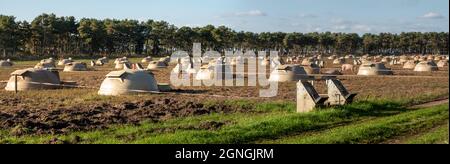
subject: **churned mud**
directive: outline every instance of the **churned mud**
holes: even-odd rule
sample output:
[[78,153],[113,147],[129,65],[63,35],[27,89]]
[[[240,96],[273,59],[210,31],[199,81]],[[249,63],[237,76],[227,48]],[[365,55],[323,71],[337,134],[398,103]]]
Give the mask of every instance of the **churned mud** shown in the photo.
[[[15,135],[32,134],[56,134],[65,133],[71,131],[79,131],[105,128],[112,124],[138,124],[143,121],[148,121],[157,122],[172,118],[189,116],[204,115],[212,113],[224,113],[247,112],[252,109],[244,109],[235,107],[221,103],[217,103],[208,105],[191,101],[182,101],[163,98],[162,99],[138,101],[136,102],[127,102],[114,105],[104,104],[95,104],[87,106],[51,109],[16,109],[5,111],[0,111],[0,128],[5,129],[11,129],[11,133]],[[225,123],[211,122],[205,122],[196,127],[189,128],[213,129],[219,128]]]

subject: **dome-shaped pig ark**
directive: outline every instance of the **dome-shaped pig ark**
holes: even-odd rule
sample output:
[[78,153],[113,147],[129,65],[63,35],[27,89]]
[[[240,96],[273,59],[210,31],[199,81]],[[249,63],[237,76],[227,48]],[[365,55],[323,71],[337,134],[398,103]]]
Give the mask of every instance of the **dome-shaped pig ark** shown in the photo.
[[80,62],[73,62],[66,64],[63,71],[66,72],[84,71],[87,71],[88,70],[87,65],[86,63]]
[[290,82],[297,81],[305,77],[307,77],[307,73],[305,69],[302,67],[298,65],[280,65],[271,72],[269,79],[269,81],[274,82]]
[[140,93],[157,92],[159,91],[157,82],[154,76],[151,72],[144,70],[133,70],[125,69],[127,70],[113,71],[106,75],[106,77],[102,83],[98,92],[99,95],[104,95],[115,96],[127,94]]
[[66,59],[61,59],[58,63],[57,65],[59,66],[63,66],[72,62],[74,61],[70,58]]
[[382,63],[368,63],[366,64],[362,64],[359,68],[359,70],[357,75],[371,76],[380,75],[393,75],[393,71],[389,68],[386,68],[384,64]]
[[430,61],[424,61],[420,62],[415,66],[414,71],[417,72],[427,72],[438,71],[438,67],[434,62]]
[[0,68],[3,67],[12,67],[14,64],[8,59],[6,60],[0,60]]
[[[16,89],[19,91],[31,90],[46,89],[54,89],[61,88],[61,83],[60,79],[59,74],[56,70],[38,69],[33,68],[29,68],[27,69],[17,70],[12,73],[10,79],[9,78],[6,88],[5,86],[5,90],[10,91],[15,91]],[[17,83],[16,82],[17,79]]]

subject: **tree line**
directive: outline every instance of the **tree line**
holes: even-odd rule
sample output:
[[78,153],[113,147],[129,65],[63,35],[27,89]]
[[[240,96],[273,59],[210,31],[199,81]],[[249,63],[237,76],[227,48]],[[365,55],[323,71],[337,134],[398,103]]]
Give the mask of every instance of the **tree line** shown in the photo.
[[449,39],[449,32],[405,32],[398,34],[391,33],[365,34],[361,36],[355,33],[345,33],[319,32],[305,33],[265,32],[259,33],[240,31],[235,31],[227,27],[209,25],[202,27],[177,27],[164,21],[147,20],[147,21],[107,19],[102,20],[86,18],[77,21],[73,16],[59,17],[53,14],[41,14],[32,21],[17,21],[14,16],[0,15],[0,53],[5,57],[13,57],[18,55],[27,56],[59,56],[79,54],[85,54],[89,56],[102,55],[151,55],[156,56],[167,55],[176,50],[190,51],[194,42],[202,43],[202,50],[213,50],[222,52],[228,50],[247,50],[260,51],[277,50],[286,54],[380,54],[385,55],[408,54],[448,54]]

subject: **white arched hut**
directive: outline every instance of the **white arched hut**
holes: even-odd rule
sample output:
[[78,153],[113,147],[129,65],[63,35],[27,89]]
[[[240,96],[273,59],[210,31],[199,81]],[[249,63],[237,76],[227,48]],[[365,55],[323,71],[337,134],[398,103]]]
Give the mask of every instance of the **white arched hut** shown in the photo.
[[399,61],[402,65],[403,64],[409,61],[409,60],[408,56],[403,55],[399,57]]
[[305,70],[307,73],[308,74],[320,74],[320,68],[317,64],[311,63],[309,65],[305,65],[303,66]]
[[39,62],[42,63],[50,63],[54,65],[55,65],[55,61],[56,62],[53,58],[47,58],[49,59],[44,59]]
[[332,69],[324,71],[324,74],[327,75],[342,75],[342,72],[340,70],[336,69]]
[[414,69],[416,65],[415,61],[413,60],[408,60],[408,61],[404,63],[403,68],[404,69]]
[[439,68],[448,67],[449,65],[448,61],[446,60],[440,60],[437,64],[437,65]]
[[102,66],[110,61],[108,59],[107,57],[103,57],[101,58],[100,58],[95,61],[95,65],[98,66]]
[[386,68],[384,64],[382,63],[370,63],[366,64],[362,64],[359,68],[358,74],[356,75],[363,75],[367,76],[378,75],[393,75],[393,71],[389,68]]
[[262,66],[266,66],[270,65],[270,59],[266,57],[264,57],[261,62],[260,65]]
[[302,60],[301,65],[306,65],[304,66],[309,65],[313,63],[314,63],[314,59],[312,58],[306,58]]
[[212,80],[214,77],[214,66],[204,65],[203,65],[198,72],[195,77],[196,80]]
[[414,71],[419,72],[426,72],[437,71],[438,69],[437,65],[433,62],[427,61],[423,61],[421,62],[420,62],[415,66]]
[[16,87],[16,75],[17,77],[17,90],[21,91],[25,90],[48,89],[55,89],[60,87],[61,82],[59,76],[59,72],[50,70],[42,69],[29,68],[27,69],[17,70],[12,73],[10,78],[5,89],[5,90],[10,91],[15,91]]
[[53,58],[48,58],[50,59],[44,59],[40,61],[40,62],[36,64],[34,68],[38,69],[42,69],[46,68],[44,69],[51,68],[56,68],[55,61]]
[[70,58],[67,59],[62,59],[58,62],[58,66],[62,66],[70,63],[74,61]]
[[151,61],[147,67],[147,69],[151,70],[155,70],[168,67],[168,64],[166,62],[162,61]]
[[143,93],[155,91],[159,91],[158,87],[157,82],[154,76],[151,72],[144,70],[135,70],[125,69],[127,70],[113,71],[106,75],[106,77],[102,83],[98,92],[99,95],[117,96],[119,95],[135,93]]
[[332,55],[328,57],[328,60],[333,60],[337,58],[337,56],[336,55]]
[[160,62],[164,62],[166,65],[170,65],[169,64],[171,61],[171,57],[169,56],[165,56],[167,57],[161,58],[159,60]]
[[11,59],[6,59],[8,60],[0,60],[0,67],[9,67],[13,66],[13,63],[9,60]]
[[383,57],[381,60],[382,63],[390,63],[391,59],[392,58],[385,56],[387,57]]
[[34,68],[39,69],[43,69],[56,68],[56,66],[52,63],[40,63],[36,64]]
[[307,73],[304,68],[298,65],[279,65],[275,70],[271,72],[269,79],[269,81],[276,82],[288,82],[297,81],[301,79],[302,77],[306,77],[307,75]]
[[179,59],[178,64],[176,65],[172,71],[172,72],[176,73],[180,73],[195,74],[197,71],[193,68],[194,64],[192,59],[188,57],[189,58],[183,58]]
[[198,72],[195,78],[197,80],[214,80],[212,79],[219,80],[230,80],[230,78],[233,79],[233,73],[232,66],[228,64],[225,63],[227,62],[223,59],[225,58],[218,58],[214,64],[211,64],[213,63],[206,65],[202,66]]
[[117,58],[114,63],[115,63],[115,69],[124,69],[124,65],[127,64],[125,65],[129,65],[131,64],[127,58],[125,57],[121,58]]
[[66,64],[63,71],[65,72],[80,71],[87,71],[87,64],[82,62],[73,62]]
[[148,63],[152,61],[154,59],[150,56],[148,56],[144,58],[141,60],[141,63]]
[[345,63],[345,59],[343,58],[337,58],[339,59],[335,59],[333,62],[333,64],[337,65],[344,64]]

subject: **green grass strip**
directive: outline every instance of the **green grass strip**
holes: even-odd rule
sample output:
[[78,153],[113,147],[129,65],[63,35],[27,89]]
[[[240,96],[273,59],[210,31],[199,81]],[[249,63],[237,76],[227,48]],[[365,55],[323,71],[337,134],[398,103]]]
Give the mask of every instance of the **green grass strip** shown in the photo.
[[448,120],[449,117],[448,104],[419,110],[373,120],[361,123],[336,128],[306,136],[302,135],[284,138],[269,142],[272,143],[305,144],[345,144],[368,143],[378,143],[395,136],[415,130],[426,128],[432,128],[443,121]]

